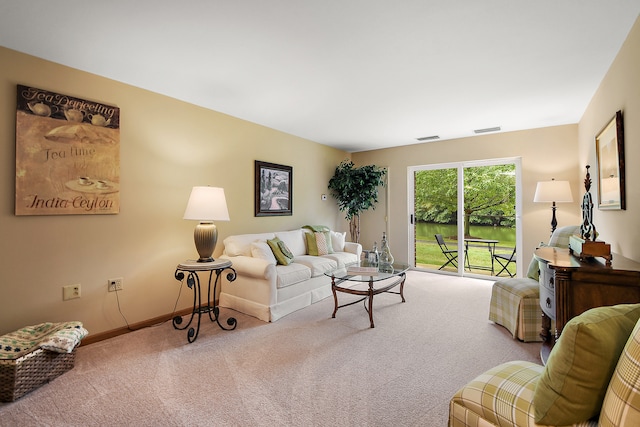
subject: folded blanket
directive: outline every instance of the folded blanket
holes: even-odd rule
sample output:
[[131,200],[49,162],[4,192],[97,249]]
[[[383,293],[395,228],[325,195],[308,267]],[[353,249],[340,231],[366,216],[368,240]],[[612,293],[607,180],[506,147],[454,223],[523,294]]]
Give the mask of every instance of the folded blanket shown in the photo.
[[306,228],[312,231],[317,232],[329,232],[330,230],[330,228],[326,226],[322,225],[306,225],[301,228]]
[[14,332],[9,333],[0,337],[0,360],[10,360],[17,359],[39,348],[62,353],[70,353],[89,332],[83,328],[82,322],[73,321],[71,322],[51,323],[49,322],[22,328]]
[[[40,348],[60,353],[71,353],[84,337],[88,335],[88,331],[82,327],[81,322],[68,322],[67,326],[47,336],[47,338],[39,343]],[[76,323],[76,325],[72,325],[71,323]]]

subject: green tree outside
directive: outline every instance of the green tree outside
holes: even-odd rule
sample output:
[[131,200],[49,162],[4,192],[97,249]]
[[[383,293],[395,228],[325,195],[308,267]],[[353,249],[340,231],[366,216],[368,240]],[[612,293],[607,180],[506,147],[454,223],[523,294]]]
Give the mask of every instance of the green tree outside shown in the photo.
[[[464,237],[472,237],[469,232],[471,224],[515,227],[515,165],[510,165],[488,166],[465,168],[464,173]],[[444,224],[451,224],[456,222],[457,212],[457,170],[453,168],[445,169],[417,171],[415,175],[415,216],[417,221],[430,222]]]

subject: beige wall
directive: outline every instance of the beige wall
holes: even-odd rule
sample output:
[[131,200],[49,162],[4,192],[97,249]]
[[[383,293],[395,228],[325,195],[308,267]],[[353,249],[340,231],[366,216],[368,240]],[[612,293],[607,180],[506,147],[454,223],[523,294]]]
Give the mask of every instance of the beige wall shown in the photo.
[[[322,223],[343,231],[348,229],[333,200],[321,201],[321,194],[328,194],[327,184],[336,166],[348,153],[130,86],[5,49],[0,47],[0,98],[2,173],[0,208],[1,261],[0,302],[0,333],[43,321],[82,320],[92,334],[126,326],[119,313],[115,293],[107,293],[107,278],[124,277],[124,291],[120,293],[120,306],[130,324],[172,313],[180,285],[173,277],[176,263],[196,256],[193,240],[194,222],[181,219],[191,188],[197,184],[225,187],[231,222],[218,222],[220,237],[216,254],[220,252],[222,239],[231,234],[290,229],[310,223]],[[118,106],[121,110],[121,211],[118,215],[66,216],[14,216],[16,87],[17,83]],[[294,216],[254,218],[254,159],[294,166]],[[62,285],[81,284],[82,298],[62,302]],[[191,291],[185,285],[177,309],[187,308],[192,302]]]
[[640,169],[637,163],[640,159],[640,18],[632,29],[608,72],[594,96],[579,124],[579,159],[582,178],[587,164],[592,166],[591,173],[594,183],[591,192],[595,204],[597,200],[597,176],[595,146],[595,136],[615,114],[620,109],[623,113],[626,169],[626,210],[610,211],[601,211],[594,207],[594,222],[599,233],[599,238],[611,244],[613,252],[618,253],[628,258],[640,261],[640,184]]
[[[407,259],[409,248],[409,217],[407,197],[407,167],[415,166],[488,159],[522,157],[522,199],[523,259],[527,267],[534,248],[542,241],[548,241],[550,229],[551,209],[550,204],[532,203],[537,181],[554,179],[570,181],[574,199],[579,190],[577,149],[577,125],[562,126],[479,136],[475,137],[419,144],[397,148],[357,153],[352,154],[354,162],[360,165],[371,164],[387,167],[389,172],[389,194],[388,207],[381,206],[364,214],[362,218],[362,244],[368,248],[375,240],[379,241],[381,233],[385,228],[384,215],[388,211],[391,248],[397,259]],[[559,226],[579,223],[580,215],[578,203],[558,204],[557,217]]]

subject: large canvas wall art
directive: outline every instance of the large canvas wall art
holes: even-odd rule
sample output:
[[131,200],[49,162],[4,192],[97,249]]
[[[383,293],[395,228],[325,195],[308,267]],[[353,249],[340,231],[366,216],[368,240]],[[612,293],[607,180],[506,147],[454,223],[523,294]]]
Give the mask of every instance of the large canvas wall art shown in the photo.
[[16,135],[16,178],[15,215],[115,214],[119,213],[120,205],[120,112],[119,108],[98,102],[86,100],[18,84],[17,91]]

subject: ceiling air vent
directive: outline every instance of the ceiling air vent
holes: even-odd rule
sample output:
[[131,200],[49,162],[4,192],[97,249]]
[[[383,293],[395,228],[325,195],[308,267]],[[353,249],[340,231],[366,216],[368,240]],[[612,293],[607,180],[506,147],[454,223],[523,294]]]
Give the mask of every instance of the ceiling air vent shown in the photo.
[[431,141],[436,140],[441,138],[437,135],[433,135],[435,136],[428,136],[424,137],[416,138],[417,140],[423,142],[427,141]]
[[501,127],[490,127],[492,128],[478,129],[474,130],[473,132],[477,134],[493,132],[496,132],[501,130]]

